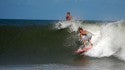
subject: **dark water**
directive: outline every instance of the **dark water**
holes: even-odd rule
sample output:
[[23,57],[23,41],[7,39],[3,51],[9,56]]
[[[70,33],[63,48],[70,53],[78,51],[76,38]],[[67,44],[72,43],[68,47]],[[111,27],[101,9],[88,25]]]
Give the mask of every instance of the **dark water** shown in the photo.
[[[22,21],[8,20],[3,20],[5,21],[1,21],[0,23],[6,22],[8,24],[4,25],[1,25],[0,28],[0,60],[0,64],[20,64],[41,63],[54,62],[59,61],[55,59],[63,59],[63,58],[59,56],[61,56],[65,57],[69,55],[71,51],[70,49],[63,46],[63,42],[65,38],[69,33],[64,30],[56,30],[52,29],[52,24],[50,24],[48,23],[52,21],[41,21],[41,24],[40,21],[30,21],[26,20]],[[28,23],[33,22],[30,24]],[[25,24],[24,25],[24,26],[21,25]],[[39,22],[38,24],[36,23]]]
[[[53,28],[53,26],[57,21],[51,21],[45,20],[47,21],[37,20],[5,20],[1,19],[0,22],[0,69],[3,70],[18,70],[16,69],[25,70],[48,70],[90,70],[124,70],[125,66],[124,68],[125,63],[113,57],[105,58],[92,58],[84,56],[77,56],[73,55],[73,52],[75,47],[71,46],[68,46],[64,45],[65,40],[71,33],[68,32],[67,29],[61,30],[57,30]],[[77,33],[72,33],[72,34],[76,34]]]

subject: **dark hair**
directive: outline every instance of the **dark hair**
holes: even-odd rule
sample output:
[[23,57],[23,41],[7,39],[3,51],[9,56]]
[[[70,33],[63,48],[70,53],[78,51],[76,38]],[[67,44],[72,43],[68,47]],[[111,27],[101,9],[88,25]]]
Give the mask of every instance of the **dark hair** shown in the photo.
[[83,30],[80,26],[78,29],[79,30]]
[[67,14],[70,14],[70,12],[67,12]]

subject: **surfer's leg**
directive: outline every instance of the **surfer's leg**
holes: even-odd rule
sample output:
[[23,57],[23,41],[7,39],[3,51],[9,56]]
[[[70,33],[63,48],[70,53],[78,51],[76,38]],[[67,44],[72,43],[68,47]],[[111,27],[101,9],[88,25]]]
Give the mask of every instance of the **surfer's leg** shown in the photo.
[[84,47],[86,47],[86,40],[84,40],[83,43]]
[[92,47],[92,45],[93,45],[91,41],[92,35],[90,32],[87,36],[88,36],[88,40]]
[[89,43],[90,43],[92,47],[93,45],[91,41],[91,39],[89,39]]

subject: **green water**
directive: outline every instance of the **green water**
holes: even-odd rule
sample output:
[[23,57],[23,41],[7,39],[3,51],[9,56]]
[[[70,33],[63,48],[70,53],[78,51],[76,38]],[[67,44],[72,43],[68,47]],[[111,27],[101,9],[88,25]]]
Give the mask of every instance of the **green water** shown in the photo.
[[[78,39],[77,39],[73,36],[77,36],[77,33],[70,33],[69,34],[68,29],[58,30],[54,29],[53,26],[57,21],[42,21],[24,20],[0,20],[0,62],[0,70],[42,70],[123,70],[125,69],[125,65],[124,61],[122,61],[112,56],[107,58],[95,58],[84,56],[77,56],[73,54],[73,51],[79,46]],[[75,44],[68,44],[66,43],[71,43],[69,42],[74,42]],[[91,24],[96,24],[91,22]]]

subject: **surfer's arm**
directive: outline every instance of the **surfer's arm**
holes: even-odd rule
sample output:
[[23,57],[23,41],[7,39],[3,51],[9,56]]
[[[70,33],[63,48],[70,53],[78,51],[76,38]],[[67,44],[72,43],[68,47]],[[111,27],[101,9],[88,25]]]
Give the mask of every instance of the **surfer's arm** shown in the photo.
[[95,35],[93,33],[89,32],[91,35]]
[[86,35],[87,33],[87,31],[85,31],[81,32],[82,35]]
[[95,35],[93,33],[86,30],[85,29],[86,33],[92,33],[90,34]]
[[80,38],[82,41],[82,34],[80,34]]

